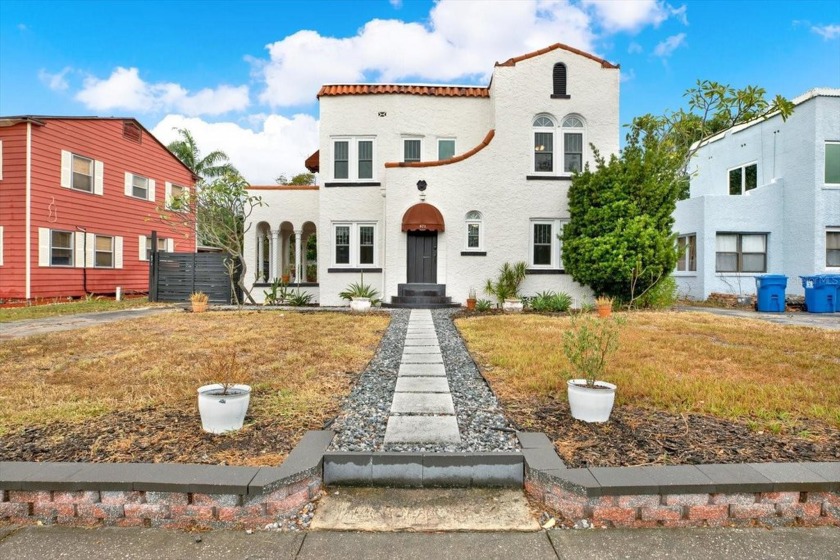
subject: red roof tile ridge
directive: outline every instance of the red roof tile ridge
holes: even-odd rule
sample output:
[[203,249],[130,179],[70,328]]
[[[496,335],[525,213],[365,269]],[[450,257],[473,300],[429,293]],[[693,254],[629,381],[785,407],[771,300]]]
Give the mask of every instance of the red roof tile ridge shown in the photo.
[[558,49],[562,49],[585,57],[600,63],[603,68],[612,69],[619,69],[620,65],[613,64],[606,60],[581,50],[562,43],[556,43],[547,47],[526,54],[511,58],[506,61],[501,63],[497,62],[495,66],[514,66],[519,62],[535,57],[539,56]]

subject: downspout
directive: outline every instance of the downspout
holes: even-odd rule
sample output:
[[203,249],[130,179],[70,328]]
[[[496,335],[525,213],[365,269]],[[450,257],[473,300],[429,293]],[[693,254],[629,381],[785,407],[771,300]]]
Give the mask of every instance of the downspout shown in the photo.
[[26,261],[25,276],[25,298],[27,301],[31,299],[31,139],[32,141],[31,132],[32,123],[27,121],[26,160],[25,197],[25,257]]

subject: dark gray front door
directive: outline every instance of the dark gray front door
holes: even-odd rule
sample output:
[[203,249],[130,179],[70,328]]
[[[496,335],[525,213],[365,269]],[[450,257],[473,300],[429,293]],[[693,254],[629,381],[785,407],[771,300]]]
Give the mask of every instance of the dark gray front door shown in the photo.
[[436,279],[437,261],[437,232],[408,232],[408,246],[407,250],[408,262],[407,283],[437,283]]

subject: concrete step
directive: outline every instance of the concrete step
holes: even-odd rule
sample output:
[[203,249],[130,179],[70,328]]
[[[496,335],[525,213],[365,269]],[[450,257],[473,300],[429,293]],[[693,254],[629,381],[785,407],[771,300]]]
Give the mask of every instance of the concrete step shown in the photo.
[[404,295],[400,296],[391,296],[391,304],[405,303],[428,304],[451,304],[451,297],[435,295]]
[[454,308],[462,307],[457,303],[383,303],[381,307],[388,308],[419,309],[431,309]]
[[398,284],[398,296],[446,296],[446,286],[442,284],[413,283],[411,284]]

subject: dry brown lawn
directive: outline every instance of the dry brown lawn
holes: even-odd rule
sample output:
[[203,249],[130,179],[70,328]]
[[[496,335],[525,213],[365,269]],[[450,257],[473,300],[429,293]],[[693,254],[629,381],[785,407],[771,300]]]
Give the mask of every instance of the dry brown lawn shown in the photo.
[[[627,320],[621,332],[619,350],[608,363],[606,380],[618,384],[616,404],[680,413],[710,414],[725,419],[745,421],[758,430],[781,431],[810,419],[840,428],[840,332],[778,325],[755,320],[733,319],[701,313],[639,312],[625,315]],[[488,380],[502,400],[512,406],[549,399],[565,400],[569,365],[562,352],[562,334],[569,325],[569,318],[535,315],[513,316],[496,315],[458,319],[457,325]]]
[[[196,388],[205,384],[224,381],[248,383],[253,389],[248,422],[300,435],[307,429],[319,428],[336,414],[341,398],[346,395],[355,379],[372,357],[390,318],[384,315],[353,315],[342,313],[254,312],[173,313],[96,327],[0,342],[0,435],[16,435],[29,428],[59,423],[69,428],[95,424],[100,419],[146,410],[177,411],[196,421],[188,428],[194,431],[197,425]],[[228,372],[212,371],[215,358],[235,352],[242,373],[228,377]],[[255,463],[245,456],[233,462]]]

